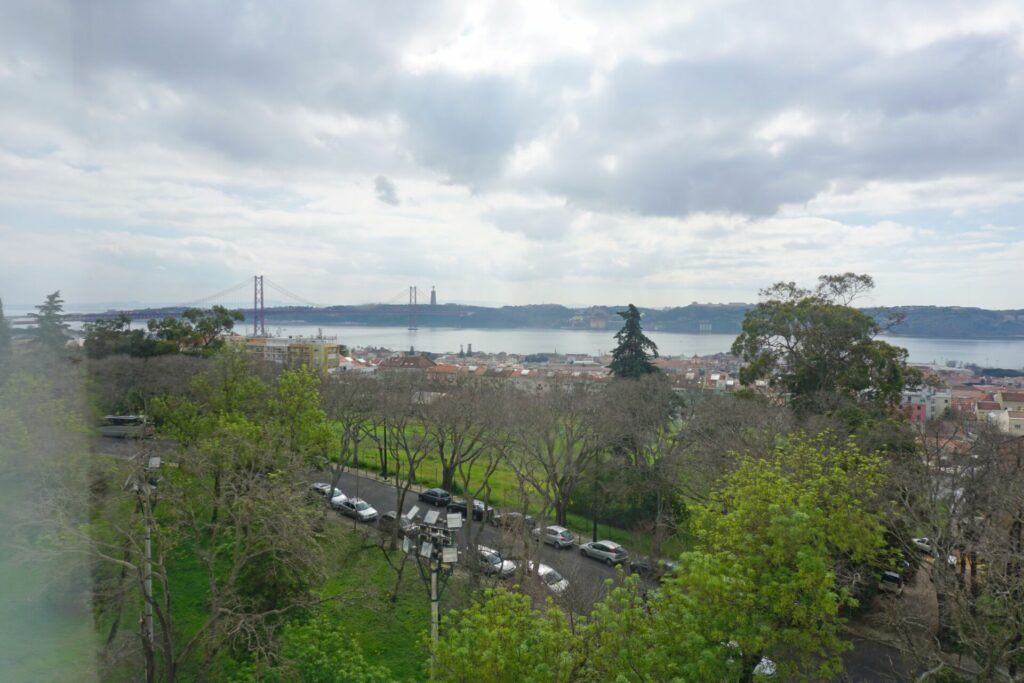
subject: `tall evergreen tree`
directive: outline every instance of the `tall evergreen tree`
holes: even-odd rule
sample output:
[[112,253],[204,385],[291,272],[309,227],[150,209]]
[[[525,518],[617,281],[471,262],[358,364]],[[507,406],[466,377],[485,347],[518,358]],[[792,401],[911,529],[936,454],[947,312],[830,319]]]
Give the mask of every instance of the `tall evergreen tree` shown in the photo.
[[63,348],[69,337],[67,332],[69,325],[63,321],[63,301],[58,290],[48,295],[43,303],[35,307],[39,313],[32,314],[36,321],[35,337],[38,342],[48,349],[57,351]]
[[0,380],[4,377],[10,363],[12,356],[12,351],[11,328],[9,322],[4,315],[2,299],[0,299]]
[[612,355],[613,359],[610,368],[616,377],[626,377],[635,378],[658,371],[651,359],[658,357],[657,345],[643,334],[640,320],[641,316],[640,312],[633,304],[629,304],[627,310],[618,313],[625,321],[623,327],[615,336],[618,344]]

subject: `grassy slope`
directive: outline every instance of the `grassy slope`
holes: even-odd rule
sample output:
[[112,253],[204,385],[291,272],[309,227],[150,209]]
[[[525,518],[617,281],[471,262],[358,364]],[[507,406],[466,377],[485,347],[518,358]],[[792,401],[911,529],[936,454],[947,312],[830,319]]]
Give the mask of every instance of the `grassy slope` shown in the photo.
[[[373,546],[374,532],[364,540],[362,532],[368,530],[365,526],[354,532],[351,524],[329,513],[323,539],[327,554],[328,578],[318,592],[327,600],[324,608],[334,612],[361,646],[369,662],[387,666],[399,681],[423,681],[428,654],[424,638],[429,626],[429,606],[426,591],[414,563],[407,565],[398,599],[393,605],[386,598],[395,577],[379,548]],[[175,632],[180,647],[207,620],[207,587],[205,570],[192,548],[186,546],[179,549],[168,562],[174,610]],[[140,607],[137,599],[128,599],[124,608],[121,627],[134,628]],[[229,654],[221,655],[215,669],[224,677],[236,668]],[[442,602],[443,609],[451,608],[453,600],[460,599],[460,591],[451,590]],[[185,663],[182,673],[186,681],[197,660]],[[112,617],[107,615],[99,630],[105,634]],[[107,674],[128,676],[128,672],[123,670]],[[93,648],[96,640],[90,640],[87,646]]]

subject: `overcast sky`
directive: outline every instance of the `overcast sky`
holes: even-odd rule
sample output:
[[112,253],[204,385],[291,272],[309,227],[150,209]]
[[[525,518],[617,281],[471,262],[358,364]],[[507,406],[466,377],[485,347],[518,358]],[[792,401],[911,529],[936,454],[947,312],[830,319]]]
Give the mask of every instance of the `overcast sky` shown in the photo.
[[693,301],[753,301],[759,289],[780,279],[811,283],[819,273],[853,270],[876,276],[875,304],[944,304],[1007,308],[1024,307],[1024,3],[1018,2],[620,2],[407,2],[60,2],[17,0],[0,3],[0,293],[8,304],[34,303],[58,287],[69,302],[188,302],[229,287],[256,272],[313,302],[346,303],[397,300],[414,283],[424,299],[435,284],[441,302],[684,305]]

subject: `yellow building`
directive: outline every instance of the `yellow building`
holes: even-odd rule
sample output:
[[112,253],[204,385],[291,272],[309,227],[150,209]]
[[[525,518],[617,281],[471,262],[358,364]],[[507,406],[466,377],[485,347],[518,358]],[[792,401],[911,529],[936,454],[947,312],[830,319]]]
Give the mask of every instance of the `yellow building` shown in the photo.
[[289,366],[307,365],[325,370],[337,367],[345,352],[344,346],[337,343],[337,337],[253,337],[237,335],[226,337],[227,343],[245,349],[262,360]]

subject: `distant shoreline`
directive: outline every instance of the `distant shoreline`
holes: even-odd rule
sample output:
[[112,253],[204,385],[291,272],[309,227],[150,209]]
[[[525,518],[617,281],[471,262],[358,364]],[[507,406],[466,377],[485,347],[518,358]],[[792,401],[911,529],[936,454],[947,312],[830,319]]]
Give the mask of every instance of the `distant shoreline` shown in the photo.
[[[412,321],[409,306],[389,304],[354,306],[333,306],[322,308],[302,306],[270,307],[265,310],[266,325],[350,326],[406,328],[412,325],[421,328],[585,331],[616,331],[619,325],[619,305],[570,308],[555,304],[491,307],[448,304],[416,306]],[[903,316],[903,322],[884,333],[886,337],[978,341],[1024,341],[1024,309],[1000,310],[961,307],[903,306],[865,308],[861,310],[882,322],[897,314]],[[744,314],[753,304],[695,304],[667,309],[642,308],[645,329],[656,332],[739,335]],[[135,319],[145,319],[179,315],[183,308],[139,308],[123,312]],[[67,315],[68,320],[84,322],[110,317],[120,311],[109,311],[104,313],[74,313]],[[241,309],[251,324],[251,309]]]

